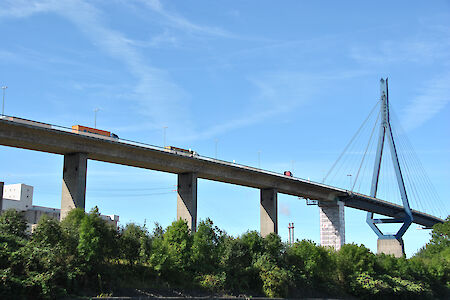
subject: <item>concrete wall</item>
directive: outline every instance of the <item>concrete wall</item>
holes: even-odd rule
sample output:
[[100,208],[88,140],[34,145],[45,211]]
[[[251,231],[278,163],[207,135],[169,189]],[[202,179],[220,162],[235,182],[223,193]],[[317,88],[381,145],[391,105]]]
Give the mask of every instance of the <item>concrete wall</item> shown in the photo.
[[327,247],[332,247],[338,251],[345,242],[345,228],[344,207],[344,203],[340,201],[333,202],[319,203],[320,225],[320,235],[321,245]]
[[25,218],[28,224],[37,224],[43,215],[47,215],[48,217],[59,221],[60,217],[60,210],[58,209],[50,209],[44,208],[46,209],[39,209],[42,208],[38,206],[34,206],[30,209],[25,211]]
[[393,255],[398,258],[401,257],[405,255],[403,239],[389,238],[385,238],[383,239],[378,239],[377,242],[377,253],[379,254],[383,253],[389,255]]

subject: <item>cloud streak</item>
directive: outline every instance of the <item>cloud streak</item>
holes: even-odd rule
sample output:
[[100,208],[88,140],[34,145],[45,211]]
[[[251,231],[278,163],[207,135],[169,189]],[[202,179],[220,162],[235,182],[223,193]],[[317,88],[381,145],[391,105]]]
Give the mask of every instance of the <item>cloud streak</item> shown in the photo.
[[64,17],[80,29],[93,43],[111,56],[125,65],[129,71],[137,80],[133,90],[129,92],[129,99],[137,105],[137,111],[143,115],[150,116],[156,127],[166,123],[168,116],[177,121],[178,128],[173,128],[174,131],[192,131],[193,126],[190,120],[188,107],[180,100],[187,95],[180,87],[171,81],[168,74],[163,70],[151,66],[132,45],[132,41],[119,32],[108,28],[105,24],[103,15],[97,8],[86,2],[79,0],[57,1],[49,0],[45,1],[8,1],[5,9],[0,13],[0,17],[8,17],[23,18],[39,13],[55,13]]
[[428,82],[420,89],[419,95],[414,98],[405,109],[401,119],[402,124],[406,131],[414,129],[421,126],[440,112],[450,101],[450,73],[434,79],[434,80]]
[[190,33],[197,33],[204,34],[212,36],[230,38],[237,37],[229,32],[220,28],[207,26],[198,25],[179,15],[175,13],[167,11],[163,6],[159,0],[139,0],[137,1],[144,4],[144,5],[160,15],[166,20],[167,25]]

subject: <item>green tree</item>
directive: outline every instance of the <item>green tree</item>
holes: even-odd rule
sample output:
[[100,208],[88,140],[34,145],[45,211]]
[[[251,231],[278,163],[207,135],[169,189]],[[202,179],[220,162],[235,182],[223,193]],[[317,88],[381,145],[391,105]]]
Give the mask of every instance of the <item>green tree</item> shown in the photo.
[[[247,291],[260,291],[262,286],[258,268],[253,265],[252,251],[250,251],[249,239],[248,238],[244,241],[240,238],[234,238],[230,237],[224,240],[225,248],[221,261],[221,269],[225,275],[224,284],[227,289],[238,292]],[[251,237],[256,237],[253,233]]]
[[313,288],[328,288],[336,281],[336,264],[333,251],[317,245],[314,242],[306,240],[301,240],[303,241],[297,242],[287,249],[286,256],[287,265],[289,265],[293,275],[296,285],[299,287],[305,286]]
[[339,276],[342,281],[347,282],[351,281],[357,275],[364,272],[370,275],[374,274],[375,259],[375,255],[371,253],[369,249],[362,245],[350,244],[344,244],[341,248],[337,253],[337,269]]
[[192,277],[191,249],[192,243],[192,237],[186,221],[180,219],[180,220],[173,222],[166,230],[162,237],[154,238],[153,243],[152,256],[151,254],[150,263],[159,274],[164,279],[179,285],[184,284]]
[[244,244],[247,249],[248,250],[253,262],[257,262],[255,261],[263,254],[264,250],[264,240],[261,236],[259,232],[255,231],[249,231],[245,233],[240,237],[240,241]]
[[83,209],[76,208],[69,211],[65,218],[61,221],[60,225],[65,237],[65,247],[68,249],[69,255],[78,255],[78,251],[77,249],[79,241],[80,233],[80,229],[82,220],[84,219],[86,214]]
[[148,259],[150,255],[151,239],[146,228],[133,223],[128,223],[125,227],[120,234],[120,239],[119,243],[120,247],[120,255],[125,259],[131,264],[142,263]]
[[219,258],[219,251],[220,233],[216,230],[218,229],[213,227],[213,222],[209,219],[204,220],[206,221],[202,221],[198,224],[197,231],[193,236],[192,253],[192,260],[195,271],[200,274],[214,274],[217,270]]
[[4,234],[10,234],[22,238],[26,238],[26,230],[27,226],[24,218],[23,213],[19,212],[14,209],[9,209],[5,211],[0,215],[0,232]]
[[113,257],[116,249],[115,229],[100,217],[100,214],[97,207],[94,207],[89,214],[85,214],[84,218],[81,220],[79,232],[79,242],[77,247],[80,257],[82,257],[86,264],[87,269],[95,270],[98,265]]
[[275,233],[270,233],[272,234],[267,235],[263,240],[264,253],[268,254],[273,260],[277,262],[281,259],[284,254],[285,250],[285,245],[283,244],[279,235]]
[[39,220],[38,225],[33,233],[32,238],[33,241],[50,246],[55,246],[59,244],[63,243],[63,233],[60,224],[57,220],[51,218],[44,214]]
[[258,258],[257,263],[256,261],[255,266],[259,271],[259,275],[262,282],[262,288],[265,295],[269,297],[287,297],[291,278],[289,271],[280,266],[275,262],[280,259],[273,257],[272,253],[266,252]]
[[430,242],[417,253],[416,256],[423,257],[430,257],[438,255],[442,255],[445,260],[450,261],[450,214],[444,223],[438,223],[434,225],[431,234],[431,238]]

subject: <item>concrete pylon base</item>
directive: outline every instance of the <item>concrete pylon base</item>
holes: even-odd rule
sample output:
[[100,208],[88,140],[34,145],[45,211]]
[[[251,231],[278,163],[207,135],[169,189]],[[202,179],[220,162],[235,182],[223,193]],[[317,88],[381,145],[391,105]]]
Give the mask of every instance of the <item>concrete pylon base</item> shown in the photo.
[[403,257],[405,253],[404,250],[404,244],[403,239],[389,238],[385,239],[387,238],[381,239],[379,238],[377,241],[377,253],[379,254],[383,253],[387,255],[393,255],[398,258]]
[[345,241],[345,228],[344,207],[344,203],[341,201],[337,201],[335,202],[319,202],[320,228],[320,236],[321,246],[334,248],[337,252],[344,245]]

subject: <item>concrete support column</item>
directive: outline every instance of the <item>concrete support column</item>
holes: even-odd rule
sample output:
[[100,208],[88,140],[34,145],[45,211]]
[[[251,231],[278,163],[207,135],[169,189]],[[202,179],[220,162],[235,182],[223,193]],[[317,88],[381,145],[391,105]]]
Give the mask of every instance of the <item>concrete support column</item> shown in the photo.
[[62,190],[61,207],[60,220],[64,219],[70,210],[74,208],[80,208],[85,209],[86,178],[87,166],[87,153],[74,153],[64,155],[63,179]]
[[278,233],[277,206],[277,193],[276,189],[261,189],[260,192],[260,233],[263,238],[271,233]]
[[186,220],[192,233],[196,231],[197,209],[197,175],[194,173],[183,173],[178,175],[177,200],[177,220],[181,218],[181,219]]
[[335,250],[339,250],[345,242],[345,230],[344,207],[344,203],[341,201],[337,201],[335,202],[319,202],[320,218],[320,235],[321,245],[327,247],[331,247],[335,249]]
[[378,238],[377,243],[377,253],[379,254],[383,253],[389,255],[393,255],[398,258],[403,257],[405,253],[404,248],[404,244],[403,239],[397,239],[394,237],[391,237],[387,238]]
[[0,182],[0,214],[3,208],[3,194],[4,182]]

